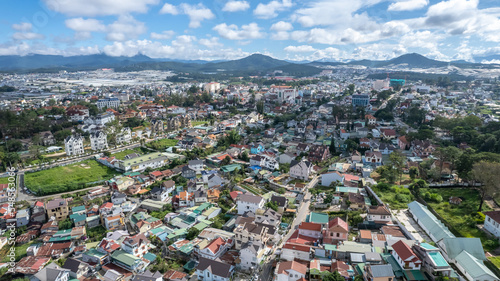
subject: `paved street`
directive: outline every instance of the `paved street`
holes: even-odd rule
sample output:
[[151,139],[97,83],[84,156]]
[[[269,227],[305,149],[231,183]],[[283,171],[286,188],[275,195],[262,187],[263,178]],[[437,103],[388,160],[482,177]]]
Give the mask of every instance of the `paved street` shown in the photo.
[[319,176],[317,176],[312,179],[308,185],[307,189],[302,202],[299,206],[298,211],[294,220],[286,236],[282,240],[279,245],[276,246],[271,255],[267,259],[263,266],[262,264],[261,270],[259,274],[259,281],[266,281],[271,280],[273,273],[273,269],[272,265],[275,259],[275,251],[282,248],[283,244],[288,240],[295,230],[296,227],[303,221],[305,221],[306,217],[309,213],[309,209],[311,196],[309,189],[315,186],[319,180]]

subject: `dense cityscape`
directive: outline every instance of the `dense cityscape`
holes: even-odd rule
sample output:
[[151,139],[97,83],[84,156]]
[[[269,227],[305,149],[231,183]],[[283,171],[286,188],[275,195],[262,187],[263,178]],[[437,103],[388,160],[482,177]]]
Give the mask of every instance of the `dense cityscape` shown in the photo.
[[500,8],[496,0],[219,0],[215,1],[119,0],[42,0],[38,1],[0,1],[0,176],[0,281],[500,281],[500,32]]

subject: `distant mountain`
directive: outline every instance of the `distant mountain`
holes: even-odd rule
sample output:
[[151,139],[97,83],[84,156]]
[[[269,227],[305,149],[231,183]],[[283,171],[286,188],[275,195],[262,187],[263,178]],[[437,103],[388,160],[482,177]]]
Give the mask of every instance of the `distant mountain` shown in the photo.
[[488,56],[481,56],[473,57],[474,61],[478,63],[480,63],[484,61],[494,61],[492,60],[500,61],[500,55],[490,55]]
[[55,55],[43,55],[33,54],[35,55],[17,56],[0,56],[0,70],[6,71],[21,70],[48,69],[52,68],[63,69],[72,69],[77,68],[81,69],[90,68],[96,69],[95,68],[115,66],[121,66],[141,62],[151,62],[155,60],[143,55],[138,55],[131,57],[113,57],[102,54],[89,55],[83,56],[71,56],[67,57]]

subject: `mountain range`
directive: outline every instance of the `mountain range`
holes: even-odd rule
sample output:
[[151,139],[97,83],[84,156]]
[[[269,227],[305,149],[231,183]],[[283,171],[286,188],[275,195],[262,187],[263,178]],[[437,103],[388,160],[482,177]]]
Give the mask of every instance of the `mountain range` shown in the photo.
[[[373,60],[362,60],[346,62],[329,62],[321,61],[307,62],[303,61],[297,62],[281,60],[260,54],[254,54],[244,58],[235,60],[210,62],[199,60],[193,61],[154,59],[141,54],[131,57],[114,57],[101,54],[68,57],[52,55],[0,56],[0,71],[9,72],[52,72],[62,70],[94,70],[100,68],[113,68],[117,71],[160,70],[169,70],[177,72],[208,73],[230,73],[234,75],[253,75],[264,74],[271,71],[280,70],[290,75],[299,76],[313,75],[319,73],[325,66],[348,65],[360,65],[373,68],[380,68],[398,65],[402,65],[412,68],[424,68],[445,67],[450,65],[467,68],[485,66],[478,63],[473,63],[462,61],[445,62],[431,59],[416,53],[410,53],[388,60],[381,61]],[[497,59],[497,55],[481,58],[485,60]]]

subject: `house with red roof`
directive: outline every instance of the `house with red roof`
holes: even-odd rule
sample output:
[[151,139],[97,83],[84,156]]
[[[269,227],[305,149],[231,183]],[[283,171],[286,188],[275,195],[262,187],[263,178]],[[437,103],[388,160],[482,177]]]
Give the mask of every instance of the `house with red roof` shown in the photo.
[[407,141],[406,136],[400,136],[398,139],[398,145],[401,150],[405,150],[410,148],[410,143]]
[[400,240],[392,245],[393,250],[392,255],[399,264],[403,269],[420,270],[422,262],[413,251],[406,243]]
[[305,279],[305,278],[308,268],[307,266],[300,263],[296,261],[283,261],[278,265],[276,270],[275,272],[275,276],[277,276],[277,281],[297,281],[301,279]]
[[348,237],[349,227],[347,222],[338,217],[337,217],[332,220],[329,221],[328,226],[324,231],[323,234],[323,243],[326,244],[336,244],[340,241],[347,241]]
[[288,242],[282,247],[281,259],[289,261],[298,260],[309,261],[311,257],[310,252],[311,254],[311,246],[307,245]]
[[392,139],[396,138],[396,131],[393,129],[380,129],[381,132],[383,137],[387,139]]
[[214,260],[220,257],[233,247],[234,243],[234,239],[227,239],[220,237],[218,237],[210,242],[205,248],[199,250],[199,255],[202,257]]
[[301,235],[318,239],[321,238],[322,233],[322,228],[321,224],[310,222],[301,222],[298,228],[299,232],[299,235]]
[[156,181],[162,180],[164,176],[162,172],[160,171],[154,171],[149,173],[149,177],[153,180]]

